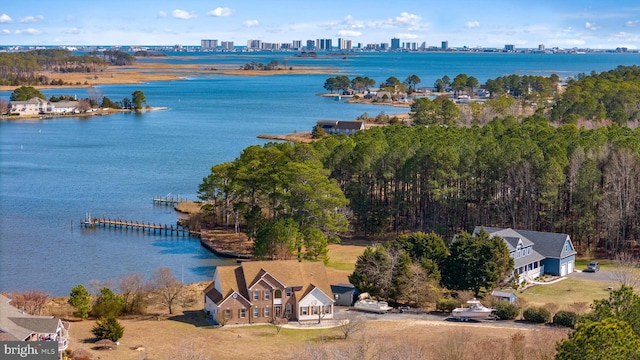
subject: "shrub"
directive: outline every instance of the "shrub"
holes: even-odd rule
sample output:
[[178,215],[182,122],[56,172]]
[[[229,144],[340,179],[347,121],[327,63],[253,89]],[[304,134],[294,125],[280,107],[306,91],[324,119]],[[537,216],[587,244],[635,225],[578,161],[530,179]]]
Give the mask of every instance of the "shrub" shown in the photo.
[[459,301],[457,299],[449,298],[441,298],[436,301],[436,310],[444,312],[450,312],[460,305]]
[[115,317],[110,317],[105,319],[100,319],[96,321],[96,325],[92,328],[92,332],[99,340],[103,339],[107,339],[111,340],[115,342],[119,340],[123,335],[124,331],[124,327],[121,326]]
[[553,324],[566,327],[573,328],[578,320],[578,316],[576,312],[561,310],[556,313],[553,317]]
[[549,321],[551,316],[549,311],[543,307],[531,307],[526,309],[523,314],[524,320],[531,322],[538,323],[546,323]]
[[495,314],[499,319],[504,320],[512,320],[516,318],[519,313],[519,308],[514,304],[512,304],[506,301],[499,301],[493,306],[496,310]]

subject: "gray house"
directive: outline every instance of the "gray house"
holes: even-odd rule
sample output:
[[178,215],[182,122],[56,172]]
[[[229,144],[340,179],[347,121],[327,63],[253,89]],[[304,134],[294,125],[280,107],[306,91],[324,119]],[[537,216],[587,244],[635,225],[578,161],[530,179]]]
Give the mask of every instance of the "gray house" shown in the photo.
[[[491,236],[499,236],[506,242],[511,256],[514,260],[514,275],[518,276],[521,282],[527,280],[532,280],[542,275],[547,274],[559,276],[564,276],[574,271],[575,267],[575,258],[576,252],[572,244],[570,237],[566,234],[519,230],[507,228],[484,227],[484,229]],[[474,230],[474,235],[478,233],[483,227],[478,226]]]
[[349,135],[361,130],[365,130],[365,125],[364,121],[347,121],[325,120],[317,120],[317,125],[321,127],[325,133],[330,134],[342,134]]

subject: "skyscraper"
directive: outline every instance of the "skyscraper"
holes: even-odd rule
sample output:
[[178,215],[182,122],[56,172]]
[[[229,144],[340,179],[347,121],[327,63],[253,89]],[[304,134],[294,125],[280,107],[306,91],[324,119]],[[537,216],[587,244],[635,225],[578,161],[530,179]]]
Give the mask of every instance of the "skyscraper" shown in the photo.
[[442,41],[441,45],[441,49],[443,50],[447,50],[449,48],[448,41]]
[[400,48],[400,39],[398,38],[392,38],[391,41],[391,50],[396,50]]

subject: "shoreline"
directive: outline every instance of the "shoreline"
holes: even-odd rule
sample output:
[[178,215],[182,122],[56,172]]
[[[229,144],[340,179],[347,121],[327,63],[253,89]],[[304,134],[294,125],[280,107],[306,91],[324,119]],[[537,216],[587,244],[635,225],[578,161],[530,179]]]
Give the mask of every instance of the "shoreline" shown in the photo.
[[[126,66],[109,66],[100,72],[90,73],[70,73],[42,72],[42,75],[46,76],[51,80],[61,79],[66,85],[32,85],[0,86],[0,91],[12,91],[21,86],[32,86],[37,89],[53,89],[90,88],[97,85],[136,84],[141,84],[156,81],[186,80],[190,77],[231,76],[262,76],[285,75],[304,75],[333,74],[340,71],[333,68],[312,66],[280,67],[275,70],[244,70],[239,68],[240,64],[209,63],[205,64],[167,63],[153,61],[149,62],[139,62]],[[162,59],[182,59],[176,56],[162,57]]]

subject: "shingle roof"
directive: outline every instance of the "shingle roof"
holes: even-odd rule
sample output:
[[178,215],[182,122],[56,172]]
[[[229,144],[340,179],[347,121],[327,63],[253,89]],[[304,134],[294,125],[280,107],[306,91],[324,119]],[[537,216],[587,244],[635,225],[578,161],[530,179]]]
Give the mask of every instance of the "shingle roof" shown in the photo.
[[247,299],[251,299],[247,290],[264,277],[269,275],[278,281],[286,287],[295,288],[296,297],[300,299],[317,287],[328,296],[332,298],[331,288],[328,281],[324,264],[317,262],[299,262],[294,260],[286,261],[251,261],[243,262],[238,266],[219,266],[216,270],[222,291],[218,292],[212,283],[205,290],[205,294],[213,301],[217,303],[223,301],[235,291]]
[[523,245],[526,246],[530,244],[533,244],[534,251],[538,253],[545,258],[561,258],[572,255],[576,253],[572,247],[569,252],[564,252],[564,246],[567,240],[571,240],[567,234],[544,232],[521,230],[516,230],[509,228],[485,227],[477,227],[473,230],[475,235],[482,228],[492,236],[496,235],[504,238],[509,245],[510,241],[505,237],[518,237],[523,240]]
[[24,340],[34,333],[56,333],[60,320],[49,316],[37,316],[26,314],[11,305],[10,304],[10,299],[0,294],[0,331],[6,334],[1,337],[9,337],[9,334],[19,340]]

